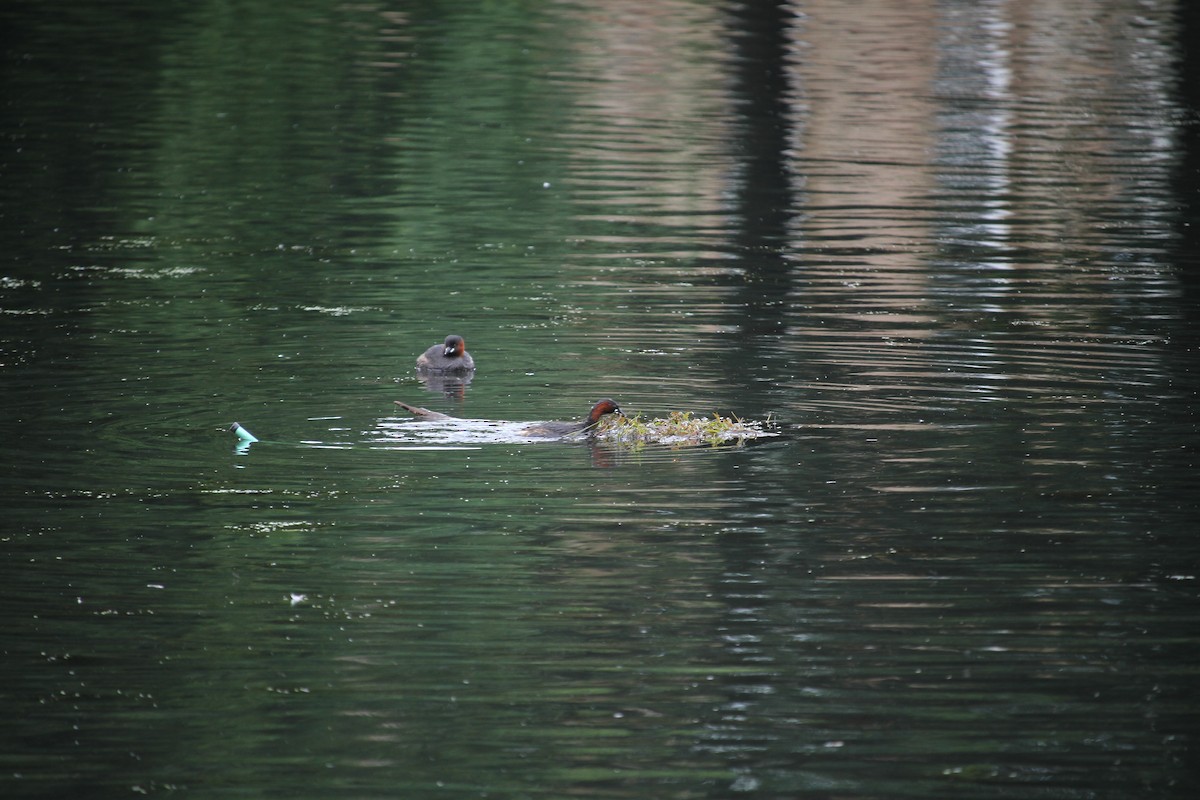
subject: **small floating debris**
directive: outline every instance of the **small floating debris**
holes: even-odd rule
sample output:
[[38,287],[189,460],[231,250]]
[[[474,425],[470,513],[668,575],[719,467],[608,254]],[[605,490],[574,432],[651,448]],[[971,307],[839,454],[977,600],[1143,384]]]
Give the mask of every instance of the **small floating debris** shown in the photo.
[[251,433],[238,422],[233,422],[228,430],[235,433],[241,441],[248,443],[259,442],[258,438]]
[[660,444],[677,446],[702,445],[742,444],[749,440],[780,435],[771,419],[764,421],[745,421],[735,417],[729,418],[714,413],[711,417],[696,417],[690,412],[674,411],[666,418],[645,419],[638,415],[632,417],[614,415],[601,421],[594,430],[594,436],[600,440],[630,447],[639,447],[649,444]]
[[243,455],[247,453],[251,445],[260,440],[251,433],[238,422],[233,422],[228,430],[236,434],[238,440],[233,452],[239,455]]

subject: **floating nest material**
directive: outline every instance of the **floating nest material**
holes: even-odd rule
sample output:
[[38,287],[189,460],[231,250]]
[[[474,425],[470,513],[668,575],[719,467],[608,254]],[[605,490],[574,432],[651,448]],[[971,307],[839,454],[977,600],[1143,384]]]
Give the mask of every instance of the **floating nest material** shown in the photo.
[[592,432],[596,439],[629,447],[640,447],[650,444],[677,446],[702,445],[740,445],[749,440],[780,435],[770,417],[765,421],[746,421],[714,414],[710,417],[696,417],[690,412],[675,411],[666,418],[644,418],[640,415],[630,417],[615,415],[602,419]]

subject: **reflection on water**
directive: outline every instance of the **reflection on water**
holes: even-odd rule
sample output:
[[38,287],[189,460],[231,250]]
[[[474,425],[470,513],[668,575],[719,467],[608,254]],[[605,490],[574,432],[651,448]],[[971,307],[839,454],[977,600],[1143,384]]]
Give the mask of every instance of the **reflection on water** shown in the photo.
[[[4,390],[3,711],[12,728],[1,780],[7,795],[94,797],[153,793],[454,796],[1188,797],[1195,742],[1196,507],[1194,469],[1196,203],[1192,15],[1182,3],[792,3],[726,6],[670,1],[646,4],[561,2],[435,9],[419,4],[269,4],[231,16],[215,5],[117,16],[109,9],[7,5],[0,14],[15,47],[4,81],[0,351]],[[625,449],[578,441],[536,446],[505,420],[568,419],[606,395],[647,419],[678,410],[779,421],[784,435],[747,447]],[[414,358],[449,329],[465,335],[480,368],[466,380],[415,375]],[[460,418],[453,427],[392,417],[396,396]],[[259,442],[230,433],[237,418]]]
[[466,389],[474,378],[474,372],[463,375],[445,374],[419,372],[417,377],[423,387],[431,392],[439,393],[450,399],[456,399],[460,401],[465,398]]

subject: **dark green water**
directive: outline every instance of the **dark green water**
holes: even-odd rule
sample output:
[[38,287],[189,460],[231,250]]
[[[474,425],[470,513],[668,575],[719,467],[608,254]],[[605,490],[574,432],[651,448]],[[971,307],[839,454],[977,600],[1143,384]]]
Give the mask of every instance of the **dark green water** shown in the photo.
[[[1200,165],[1198,13],[1183,2],[797,3],[793,5],[664,3],[11,3],[0,8],[5,40],[0,145],[0,364],[3,531],[0,535],[0,795],[7,797],[996,798],[1190,798],[1196,783],[1200,621],[1196,405]],[[474,419],[575,419],[603,395],[649,417],[677,410],[777,419],[783,436],[747,447],[622,450],[590,443],[456,442],[420,446],[397,434],[396,398]],[[464,335],[480,369],[465,388],[422,384],[411,367],[417,354],[452,331]],[[242,450],[224,427],[236,419],[263,440]]]

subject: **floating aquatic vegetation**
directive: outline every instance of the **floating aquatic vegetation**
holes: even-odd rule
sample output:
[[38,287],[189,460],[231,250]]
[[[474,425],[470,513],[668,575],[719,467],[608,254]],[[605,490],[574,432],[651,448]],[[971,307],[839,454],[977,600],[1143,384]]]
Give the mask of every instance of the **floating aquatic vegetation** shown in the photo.
[[649,444],[661,444],[677,446],[702,445],[743,444],[747,440],[779,435],[771,418],[764,421],[746,421],[714,414],[709,417],[694,417],[691,412],[675,411],[666,418],[643,418],[640,414],[632,417],[615,415],[602,420],[592,432],[597,439],[631,447],[639,447]]

